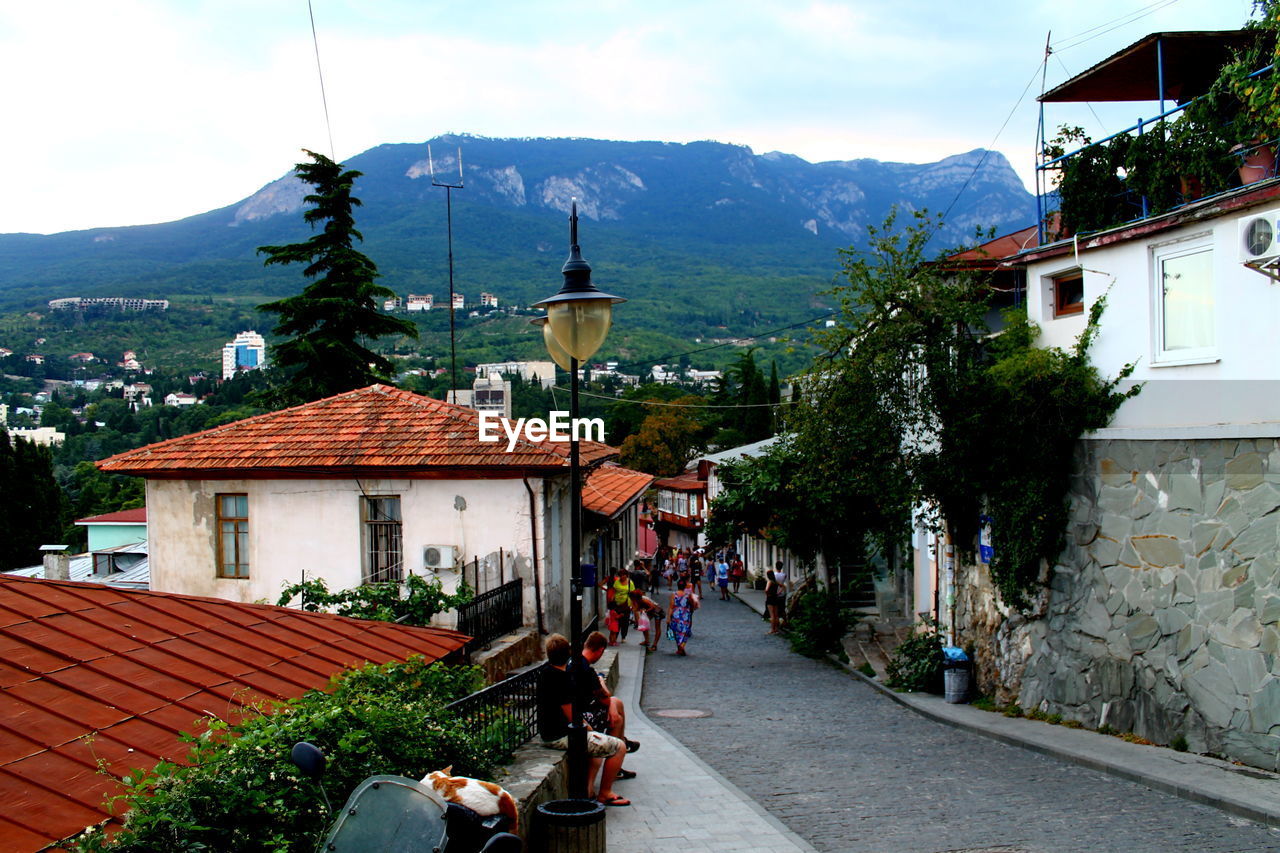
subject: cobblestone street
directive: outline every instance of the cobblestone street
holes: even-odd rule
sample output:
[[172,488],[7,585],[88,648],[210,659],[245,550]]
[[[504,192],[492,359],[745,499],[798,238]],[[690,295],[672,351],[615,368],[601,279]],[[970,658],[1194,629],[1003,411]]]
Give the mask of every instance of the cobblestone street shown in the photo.
[[[792,654],[784,638],[766,636],[767,624],[743,604],[712,599],[696,613],[688,658],[676,657],[669,639],[646,662],[642,705],[648,716],[799,835],[822,851],[985,851],[989,853],[1041,853],[1068,851],[1249,851],[1280,849],[1280,832],[1208,807],[928,720],[888,699],[837,668]],[[708,718],[669,718],[660,712],[673,709],[712,711]],[[709,828],[716,826],[716,801],[703,803]]]

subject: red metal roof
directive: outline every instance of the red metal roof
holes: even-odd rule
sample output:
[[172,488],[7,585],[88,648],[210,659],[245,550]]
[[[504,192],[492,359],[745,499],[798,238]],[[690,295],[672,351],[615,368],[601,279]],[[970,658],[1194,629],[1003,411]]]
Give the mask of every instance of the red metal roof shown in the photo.
[[[351,476],[372,472],[404,476],[501,477],[568,467],[569,442],[518,440],[509,454],[505,434],[495,443],[479,441],[479,414],[473,410],[384,385],[373,385],[288,409],[273,412],[118,454],[96,463],[102,470],[150,477]],[[580,444],[583,464],[590,464],[617,455],[614,448],[586,440]]]
[[98,771],[99,759],[115,777],[165,760],[183,761],[189,748],[177,739],[179,731],[193,731],[196,719],[211,715],[233,720],[242,704],[264,698],[287,699],[327,685],[331,676],[352,665],[403,659],[418,653],[433,661],[460,649],[468,638],[452,630],[411,627],[210,598],[113,588],[98,584],[19,578],[0,574],[0,803],[0,850],[38,850],[111,817],[103,802],[121,790],[113,778]]
[[582,494],[583,509],[593,512],[608,518],[612,518],[641,494],[654,480],[654,476],[615,465],[606,465],[597,468],[590,473],[585,481]]
[[695,471],[687,471],[674,477],[659,479],[655,481],[654,485],[659,488],[668,490],[694,492],[706,490],[706,481],[699,478]]
[[126,524],[145,524],[147,520],[146,506],[144,507],[114,512],[76,520],[75,524],[107,523]]
[[1181,103],[1208,91],[1222,66],[1231,60],[1234,52],[1246,48],[1261,36],[1260,30],[1238,30],[1234,31],[1198,31],[1153,33],[1128,46],[1040,96],[1041,102],[1126,102],[1157,101],[1161,99],[1160,84],[1162,68],[1165,99]]

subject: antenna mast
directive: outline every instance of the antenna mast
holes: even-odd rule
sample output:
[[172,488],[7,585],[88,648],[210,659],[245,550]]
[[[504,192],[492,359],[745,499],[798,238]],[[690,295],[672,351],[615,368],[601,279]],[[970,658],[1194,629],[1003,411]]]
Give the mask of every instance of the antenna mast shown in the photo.
[[428,159],[432,186],[445,188],[447,207],[447,234],[449,281],[449,308],[451,361],[450,402],[456,403],[457,378],[456,365],[456,334],[454,300],[454,266],[452,244],[451,194],[453,189],[464,189],[463,168],[460,146],[457,150],[458,177],[455,184],[449,180],[437,179],[430,144],[428,144]]

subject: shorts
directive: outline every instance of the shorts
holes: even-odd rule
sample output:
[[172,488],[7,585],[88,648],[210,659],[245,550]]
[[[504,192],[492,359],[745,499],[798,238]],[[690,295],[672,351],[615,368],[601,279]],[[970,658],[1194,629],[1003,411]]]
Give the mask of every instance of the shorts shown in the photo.
[[[619,749],[626,751],[626,745],[621,739],[593,730],[587,730],[587,756],[593,758],[606,758],[616,754]],[[568,750],[568,734],[554,741],[544,741],[544,745],[555,749]]]
[[718,585],[721,589],[725,589],[729,586],[729,581],[726,577],[726,579],[718,579]]

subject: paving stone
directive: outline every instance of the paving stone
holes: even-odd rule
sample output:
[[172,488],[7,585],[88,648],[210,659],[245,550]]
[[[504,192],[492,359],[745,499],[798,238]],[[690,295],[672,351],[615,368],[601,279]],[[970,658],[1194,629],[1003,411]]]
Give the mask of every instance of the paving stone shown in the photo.
[[[925,719],[828,664],[795,656],[781,638],[764,635],[765,623],[743,605],[710,600],[696,613],[689,658],[676,658],[668,647],[647,659],[643,705],[651,719],[820,851],[903,853],[995,853],[1209,851],[1277,849],[1280,835],[1259,825],[1233,819],[1219,811]],[[650,850],[746,849],[770,851],[769,843],[743,848],[730,822],[716,818],[714,805],[699,801],[691,823],[712,828],[707,847],[655,842]],[[692,706],[713,707],[713,717],[686,720],[652,717],[652,710]],[[1137,713],[1153,712],[1138,703]]]

